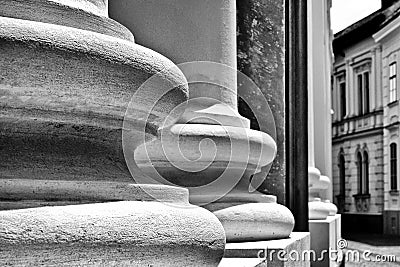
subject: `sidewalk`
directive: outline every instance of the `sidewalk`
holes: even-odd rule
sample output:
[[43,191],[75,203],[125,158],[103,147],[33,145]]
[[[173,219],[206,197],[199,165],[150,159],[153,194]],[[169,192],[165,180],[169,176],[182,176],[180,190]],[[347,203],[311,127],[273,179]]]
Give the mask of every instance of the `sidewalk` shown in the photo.
[[372,260],[376,259],[377,256],[380,259],[393,255],[396,257],[396,262],[378,262],[368,261],[361,258],[360,262],[354,262],[347,260],[345,265],[346,267],[361,266],[375,266],[379,267],[388,266],[400,266],[400,237],[387,236],[377,235],[362,235],[354,235],[344,238],[348,241],[348,245],[346,251],[352,250],[353,251],[358,251],[361,253],[368,251],[370,252],[369,257]]

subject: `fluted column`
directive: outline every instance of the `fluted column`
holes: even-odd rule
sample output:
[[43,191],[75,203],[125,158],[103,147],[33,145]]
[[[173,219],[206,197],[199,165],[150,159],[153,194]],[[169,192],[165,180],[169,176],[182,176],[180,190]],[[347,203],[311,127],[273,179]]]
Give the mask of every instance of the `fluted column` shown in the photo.
[[[191,203],[204,206],[213,211],[223,224],[227,237],[227,241],[260,240],[288,237],[293,228],[293,216],[287,208],[276,203],[276,198],[255,192],[250,182],[252,174],[259,172],[262,167],[272,162],[276,152],[276,144],[269,134],[249,129],[249,120],[239,115],[237,108],[236,31],[236,1],[228,0],[175,0],[166,2],[151,0],[145,2],[127,0],[123,2],[125,14],[114,14],[121,21],[130,28],[134,30],[137,41],[162,52],[178,64],[189,82],[189,100],[187,108],[176,124],[162,131],[160,140],[148,143],[138,148],[135,153],[139,167],[157,181],[163,180],[168,183],[177,184],[189,188]],[[145,15],[153,18],[151,26],[140,18]],[[174,17],[171,23],[156,15],[161,13],[167,17]],[[144,13],[136,11],[145,8]],[[253,183],[256,188],[260,183]]]
[[0,117],[0,210],[0,265],[109,266],[192,266],[217,266],[223,255],[225,237],[222,225],[211,212],[188,203],[187,189],[160,185],[133,184],[133,180],[142,181],[147,178],[136,166],[132,156],[135,149],[146,140],[154,139],[159,127],[172,125],[183,112],[171,112],[178,106],[186,102],[188,97],[187,80],[180,70],[167,58],[145,47],[135,44],[132,33],[126,28],[108,17],[108,0],[2,0],[0,14]]

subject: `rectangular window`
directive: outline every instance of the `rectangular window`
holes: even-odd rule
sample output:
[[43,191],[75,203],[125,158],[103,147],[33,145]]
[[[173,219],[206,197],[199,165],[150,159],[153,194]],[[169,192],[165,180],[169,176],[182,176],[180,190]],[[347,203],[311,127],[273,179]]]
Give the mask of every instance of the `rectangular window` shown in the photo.
[[397,100],[397,65],[395,61],[394,63],[390,64],[389,67],[389,90],[390,102],[393,102]]
[[340,195],[345,196],[346,191],[345,188],[345,177],[346,173],[345,166],[345,159],[344,155],[340,155],[339,160],[339,166],[340,184]]
[[363,114],[363,86],[362,79],[363,81],[362,74],[358,74],[357,77],[358,96],[358,113],[359,115]]
[[341,82],[339,85],[340,95],[340,117],[343,119],[346,115],[346,84],[345,82]]
[[360,115],[364,114],[369,113],[370,99],[369,93],[370,91],[370,82],[369,78],[370,74],[369,71],[357,74],[357,78],[358,98],[358,114]]
[[358,194],[362,194],[363,186],[363,165],[362,156],[360,152],[357,155],[357,160],[358,178]]
[[364,166],[363,175],[362,190],[362,194],[369,194],[369,157],[367,152],[365,150],[363,154],[364,155],[363,162],[363,168]]
[[365,72],[364,75],[364,108],[364,113],[368,113],[369,111],[369,107],[370,103],[369,98],[369,72]]
[[390,170],[391,186],[391,190],[397,190],[397,144],[393,143],[390,146]]

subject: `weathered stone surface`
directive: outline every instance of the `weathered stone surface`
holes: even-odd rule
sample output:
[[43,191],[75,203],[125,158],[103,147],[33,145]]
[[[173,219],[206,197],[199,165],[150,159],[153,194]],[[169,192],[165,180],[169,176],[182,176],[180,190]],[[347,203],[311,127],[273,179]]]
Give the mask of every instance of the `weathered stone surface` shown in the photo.
[[[36,179],[132,181],[122,153],[122,123],[129,101],[140,86],[150,77],[156,74],[160,77],[156,83],[150,84],[135,98],[140,100],[135,105],[136,125],[147,123],[146,132],[154,136],[159,125],[175,106],[185,101],[187,97],[186,79],[171,61],[151,50],[127,41],[102,34],[56,25],[4,17],[0,17],[0,50],[2,55],[8,55],[0,58],[0,64],[3,70],[0,74],[0,143],[2,144],[0,158],[0,175],[5,178]],[[157,93],[169,86],[176,88],[159,100]],[[149,117],[146,121],[148,106],[155,106]]]
[[134,40],[133,34],[126,28],[117,22],[109,18],[105,1],[95,1],[85,0],[81,1],[71,0],[12,0],[0,0],[2,7],[0,11],[0,16],[26,20],[53,24],[100,33],[130,41]]
[[82,10],[96,14],[104,16],[108,16],[108,8],[109,0],[49,0],[52,2],[58,3],[62,5],[70,6],[70,7]]
[[217,266],[223,255],[225,240],[223,229],[219,221],[210,212],[198,207],[183,203],[166,204],[156,201],[125,201],[99,204],[73,205],[61,207],[48,207],[8,211],[0,211],[0,265],[47,266],[157,266]]
[[116,182],[96,181],[74,181],[52,180],[7,179],[0,179],[0,194],[1,198],[0,205],[0,210],[7,209],[15,209],[44,206],[56,206],[74,204],[127,200],[132,201],[140,200],[143,201],[153,201],[156,197],[157,201],[172,203],[179,201],[187,201],[189,193],[185,190],[178,190],[174,187],[166,186],[144,185],[139,186],[134,184]]
[[[260,189],[261,192],[276,195],[279,203],[284,203],[285,163],[285,149],[284,145],[285,135],[284,123],[285,124],[284,88],[283,84],[284,80],[284,13],[282,0],[241,0],[237,2],[238,15],[237,20],[238,25],[237,30],[238,50],[237,54],[238,66],[238,70],[250,77],[262,91],[262,95],[246,95],[253,93],[239,90],[238,93],[240,97],[247,99],[252,99],[252,106],[259,106],[260,110],[257,109],[249,110],[246,104],[239,100],[239,112],[244,116],[251,119],[251,128],[264,130],[266,125],[272,123],[265,116],[261,99],[266,98],[273,114],[276,126],[277,146],[277,154],[267,178],[264,182]],[[253,114],[260,114],[259,118],[265,118],[257,122]],[[266,173],[260,173],[259,176],[266,176]]]
[[[132,153],[139,144],[154,137],[161,125],[168,127],[184,112],[171,111],[188,99],[188,84],[182,72],[167,58],[149,49],[133,43],[133,35],[121,25],[107,18],[108,0],[43,0],[31,1],[3,0],[5,8],[0,11],[0,65],[2,69],[0,76],[0,194],[7,210],[0,211],[0,265],[39,266],[216,266],[223,255],[225,237],[222,225],[214,215],[206,210],[189,204],[187,189],[156,185],[138,185],[126,183],[142,174],[126,167],[134,161],[126,163],[123,153]],[[112,202],[77,205],[70,204],[111,201]],[[59,204],[64,206],[25,208]]]

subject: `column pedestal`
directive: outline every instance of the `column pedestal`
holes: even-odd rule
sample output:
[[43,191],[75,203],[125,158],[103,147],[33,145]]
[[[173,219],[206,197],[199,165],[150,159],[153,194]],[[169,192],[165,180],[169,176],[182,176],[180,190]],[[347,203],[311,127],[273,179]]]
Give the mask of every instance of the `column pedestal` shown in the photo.
[[328,252],[334,250],[338,250],[337,244],[341,237],[341,216],[337,214],[333,216],[327,216],[327,218],[322,220],[310,220],[309,223],[311,238],[311,250],[315,251],[316,255],[322,255],[322,251],[326,251],[325,256],[322,260],[317,260],[312,262],[312,266],[323,267],[327,266],[332,267],[341,266],[340,258],[334,258],[337,254],[333,254],[333,259],[330,260]]
[[[312,261],[312,266],[339,266],[340,262],[335,259],[330,258],[330,251],[337,250],[337,242],[340,238],[341,232],[341,225],[340,215],[337,215],[337,209],[335,205],[328,200],[321,200],[321,196],[325,195],[324,191],[329,190],[331,182],[329,178],[326,176],[321,175],[317,181],[314,177],[312,184],[310,181],[309,195],[310,193],[309,212],[309,226],[311,237],[311,248],[317,255],[316,259]],[[322,254],[324,257],[320,258]]]
[[223,255],[225,240],[223,228],[217,218],[207,210],[189,204],[187,190],[163,185],[132,185],[132,178],[145,180],[145,176],[135,167],[134,159],[129,157],[139,145],[154,138],[161,126],[170,127],[183,113],[173,112],[174,108],[188,100],[188,83],[181,71],[167,58],[145,47],[135,44],[133,36],[128,29],[108,17],[108,0],[52,1],[25,1],[5,0],[0,11],[0,66],[5,70],[0,72],[0,141],[1,145],[0,162],[0,207],[7,209],[0,212],[0,265],[129,266],[217,266]]

